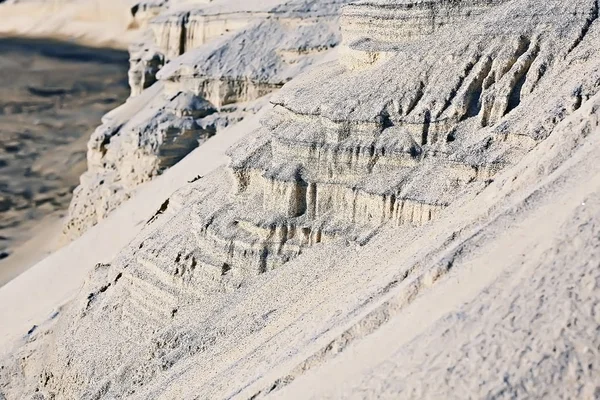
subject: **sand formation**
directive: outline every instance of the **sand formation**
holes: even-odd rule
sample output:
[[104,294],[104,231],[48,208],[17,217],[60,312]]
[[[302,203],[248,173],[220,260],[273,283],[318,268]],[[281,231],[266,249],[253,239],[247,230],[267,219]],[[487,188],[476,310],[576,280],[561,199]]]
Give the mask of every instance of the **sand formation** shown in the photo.
[[89,167],[74,195],[65,229],[67,236],[76,237],[105,217],[130,195],[137,185],[149,180],[184,157],[201,143],[225,127],[254,113],[268,101],[266,96],[315,63],[321,62],[339,41],[338,10],[347,0],[331,0],[322,2],[300,1],[284,4],[280,1],[242,3],[235,1],[175,4],[163,2],[137,5],[132,8],[135,25],[146,29],[139,42],[131,46],[129,78],[132,96],[127,103],[105,116],[89,143],[88,161]]
[[[109,263],[97,265],[79,294],[43,329],[31,331],[0,367],[0,392],[8,398],[34,394],[40,398],[456,398],[598,398],[597,365],[600,358],[598,282],[600,183],[593,156],[600,150],[600,109],[599,4],[597,0],[415,1],[377,0],[355,2],[340,8],[341,2],[301,2],[220,12],[220,2],[175,4],[139,6],[137,25],[151,27],[155,40],[148,53],[131,61],[132,99],[108,116],[91,140],[89,180],[133,181],[105,195],[84,179],[72,207],[71,229],[82,232],[102,214],[78,209],[77,202],[115,202],[103,211],[116,207],[138,183],[173,165],[193,148],[184,137],[211,136],[201,124],[226,119],[228,112],[244,115],[264,105],[262,96],[275,91],[260,126],[228,151],[229,164],[196,178],[169,197],[145,223],[138,236]],[[310,68],[322,52],[338,44],[335,24],[339,21],[342,34],[335,60]],[[182,141],[183,152],[170,147],[168,132]],[[238,33],[220,36],[227,28]]]

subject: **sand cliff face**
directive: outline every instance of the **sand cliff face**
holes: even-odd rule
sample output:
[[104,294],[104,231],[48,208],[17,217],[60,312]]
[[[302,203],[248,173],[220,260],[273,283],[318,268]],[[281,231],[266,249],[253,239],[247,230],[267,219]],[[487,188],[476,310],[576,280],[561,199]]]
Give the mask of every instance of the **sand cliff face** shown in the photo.
[[[68,305],[50,331],[32,332],[14,357],[0,373],[6,394],[72,398],[259,398],[264,396],[338,398],[597,397],[598,328],[598,225],[600,184],[592,156],[600,149],[600,110],[599,5],[596,0],[548,1],[439,1],[360,1],[342,8],[340,58],[304,72],[270,97],[272,107],[257,130],[230,150],[230,164],[194,181],[166,199],[138,237],[109,264],[98,264],[80,294]],[[132,107],[121,122],[118,110],[108,115],[90,143],[90,163],[103,164],[118,150],[124,152],[103,177],[132,169],[157,170],[169,147],[161,143],[131,162],[137,141],[124,150],[130,128],[140,138],[160,131],[199,134],[196,124],[244,101],[257,101],[267,84],[277,88],[311,63],[310,56],[325,49],[314,40],[332,37],[329,3],[302,3],[280,16],[247,23],[241,32],[177,55],[205,37],[186,19],[170,16],[152,21],[171,21],[160,30],[160,53],[169,61],[156,76],[159,82],[132,98],[124,107]],[[260,38],[255,59],[243,59],[228,50],[248,47],[248,37]],[[197,17],[211,34],[227,25]],[[182,38],[174,50],[172,36]]]
[[105,217],[132,193],[136,186],[150,179],[168,168],[221,129],[254,113],[267,102],[267,96],[313,64],[321,62],[339,42],[338,9],[346,0],[333,0],[324,2],[302,1],[287,3],[277,1],[242,4],[230,1],[199,4],[142,3],[132,9],[135,26],[147,28],[140,43],[131,46],[129,77],[131,97],[127,103],[104,117],[102,126],[97,129],[88,145],[88,172],[82,176],[81,185],[75,190],[64,232],[73,239]]
[[[424,32],[411,41],[411,36],[393,35],[395,24],[384,24],[377,30],[390,39],[386,42],[372,39],[367,28],[360,37],[357,32],[343,45],[355,52],[394,54],[388,62],[365,62],[344,57],[341,62],[314,69],[290,84],[270,100],[275,109],[265,118],[257,139],[231,150],[230,178],[221,185],[222,204],[218,208],[200,206],[191,217],[198,263],[213,271],[228,271],[228,280],[277,268],[313,244],[342,238],[362,244],[384,223],[421,225],[435,219],[469,186],[485,184],[504,168],[518,162],[522,156],[546,138],[551,128],[596,92],[598,84],[595,73],[578,75],[576,81],[535,92],[539,88],[565,79],[569,66],[563,62],[576,48],[590,11],[577,10],[570,4],[546,11],[524,6],[523,17],[497,25],[495,13],[489,11],[500,4],[463,2],[439,9],[426,2],[407,9],[416,14],[440,12],[465,25],[469,40],[459,41],[440,30],[434,41],[420,41],[421,35],[434,35],[435,30]],[[475,6],[481,22],[468,24],[458,18]],[[379,11],[388,13],[378,19],[395,18],[394,3],[384,3]],[[172,64],[160,73],[165,77],[182,67]],[[525,26],[522,19],[536,16],[536,22]],[[552,108],[533,113],[540,103]],[[352,14],[360,3],[344,9]],[[569,15],[558,22],[557,12]],[[397,7],[406,12],[404,2]],[[402,45],[395,49],[394,39]],[[366,12],[364,18],[375,18]]]

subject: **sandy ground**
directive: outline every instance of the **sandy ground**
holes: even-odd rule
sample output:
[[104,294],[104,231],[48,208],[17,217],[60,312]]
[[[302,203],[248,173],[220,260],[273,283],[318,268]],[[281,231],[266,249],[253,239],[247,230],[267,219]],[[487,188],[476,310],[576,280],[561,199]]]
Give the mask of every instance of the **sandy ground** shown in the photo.
[[[68,206],[73,188],[78,184],[79,177],[86,169],[86,144],[90,134],[100,122],[101,117],[126,99],[128,92],[126,74],[128,65],[126,52],[108,49],[91,49],[70,43],[47,40],[0,38],[0,67],[4,73],[0,76],[0,286],[40,259],[59,244],[55,239],[60,235],[60,220]],[[38,235],[33,242],[26,244],[34,235]]]
[[[600,395],[597,376],[599,306],[598,281],[600,180],[592,156],[600,144],[597,117],[591,113],[593,130],[581,129],[583,141],[576,137],[588,117],[569,125],[565,124],[549,139],[529,154],[522,164],[508,171],[481,195],[485,202],[497,201],[502,205],[468,231],[467,239],[455,248],[454,265],[448,274],[431,288],[425,287],[416,299],[395,310],[401,296],[393,292],[370,311],[388,310],[387,322],[371,334],[356,334],[339,356],[325,357],[277,394],[277,398],[515,398],[569,398],[598,399]],[[559,155],[561,147],[572,151]],[[369,320],[369,314],[363,314],[362,322]],[[534,185],[523,184],[537,178]]]

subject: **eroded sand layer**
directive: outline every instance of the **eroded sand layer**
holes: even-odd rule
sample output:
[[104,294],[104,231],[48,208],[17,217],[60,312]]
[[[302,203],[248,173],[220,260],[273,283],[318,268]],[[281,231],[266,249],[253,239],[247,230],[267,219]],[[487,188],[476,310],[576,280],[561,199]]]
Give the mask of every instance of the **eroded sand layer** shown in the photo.
[[[90,142],[90,169],[73,201],[71,232],[86,233],[0,289],[0,398],[149,399],[370,398],[409,399],[598,398],[600,302],[600,176],[595,155],[600,152],[600,0],[371,0],[340,7],[338,49],[317,60],[289,58],[320,48],[308,45],[324,38],[316,24],[299,29],[296,18],[282,20],[276,7],[270,20],[191,50],[198,32],[187,17],[207,11],[195,0],[169,32],[176,33],[175,54],[155,76],[153,56],[132,64],[128,77],[144,72],[140,93],[105,118]],[[176,163],[173,143],[199,130],[193,124],[212,107],[217,115],[229,101],[220,90],[238,77],[274,79],[299,73],[271,94],[260,115],[223,129]],[[298,0],[285,6],[288,17],[322,7],[326,0]],[[155,180],[134,180],[141,168],[159,165]],[[110,211],[92,226],[89,210]],[[246,84],[232,94],[254,94]],[[159,81],[146,89],[146,76]],[[134,184],[119,189],[126,178]]]

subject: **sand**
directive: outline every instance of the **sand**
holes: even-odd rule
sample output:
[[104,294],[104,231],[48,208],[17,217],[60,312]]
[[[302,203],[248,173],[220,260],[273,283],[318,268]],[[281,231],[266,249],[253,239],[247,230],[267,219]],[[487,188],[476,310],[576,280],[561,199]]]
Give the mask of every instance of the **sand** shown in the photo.
[[[56,227],[68,207],[74,187],[79,183],[79,177],[86,169],[86,154],[88,138],[105,113],[126,100],[129,90],[126,77],[127,53],[110,49],[92,49],[75,44],[55,41],[15,38],[0,39],[0,66],[3,71],[0,82],[0,250],[5,256],[0,262],[0,286],[40,259],[59,244],[56,228],[52,235],[48,233],[49,226]],[[39,237],[25,245],[39,231],[41,237],[52,238],[41,247]]]
[[41,324],[78,292],[85,278],[97,263],[110,261],[122,247],[127,245],[140,231],[168,196],[199,174],[204,175],[227,162],[225,152],[230,146],[253,130],[257,126],[262,113],[230,128],[221,135],[212,138],[168,171],[149,184],[141,186],[136,194],[105,221],[101,224],[91,229],[80,239],[71,243],[55,252],[5,285],[0,292],[0,319],[3,323],[0,333],[0,352],[6,352],[34,324]]
[[36,38],[51,38],[76,41],[89,46],[108,47],[114,48],[127,49],[128,45],[137,38],[138,31],[128,29],[130,21],[130,8],[134,2],[129,0],[119,1],[111,0],[107,1],[93,0],[55,0],[51,1],[29,0],[17,0],[0,3],[0,18],[3,22],[0,28],[0,34],[15,36],[26,36]]
[[600,71],[596,46],[600,38],[598,0],[534,0],[444,2],[437,8],[426,2],[385,1],[356,2],[342,20],[345,37],[359,40],[343,42],[339,58],[293,80],[270,98],[274,105],[211,138],[156,179],[139,186],[130,199],[72,243],[60,249],[0,289],[0,398],[246,399],[273,398],[442,399],[599,398],[598,369],[600,357],[600,183],[596,156],[600,150]]

